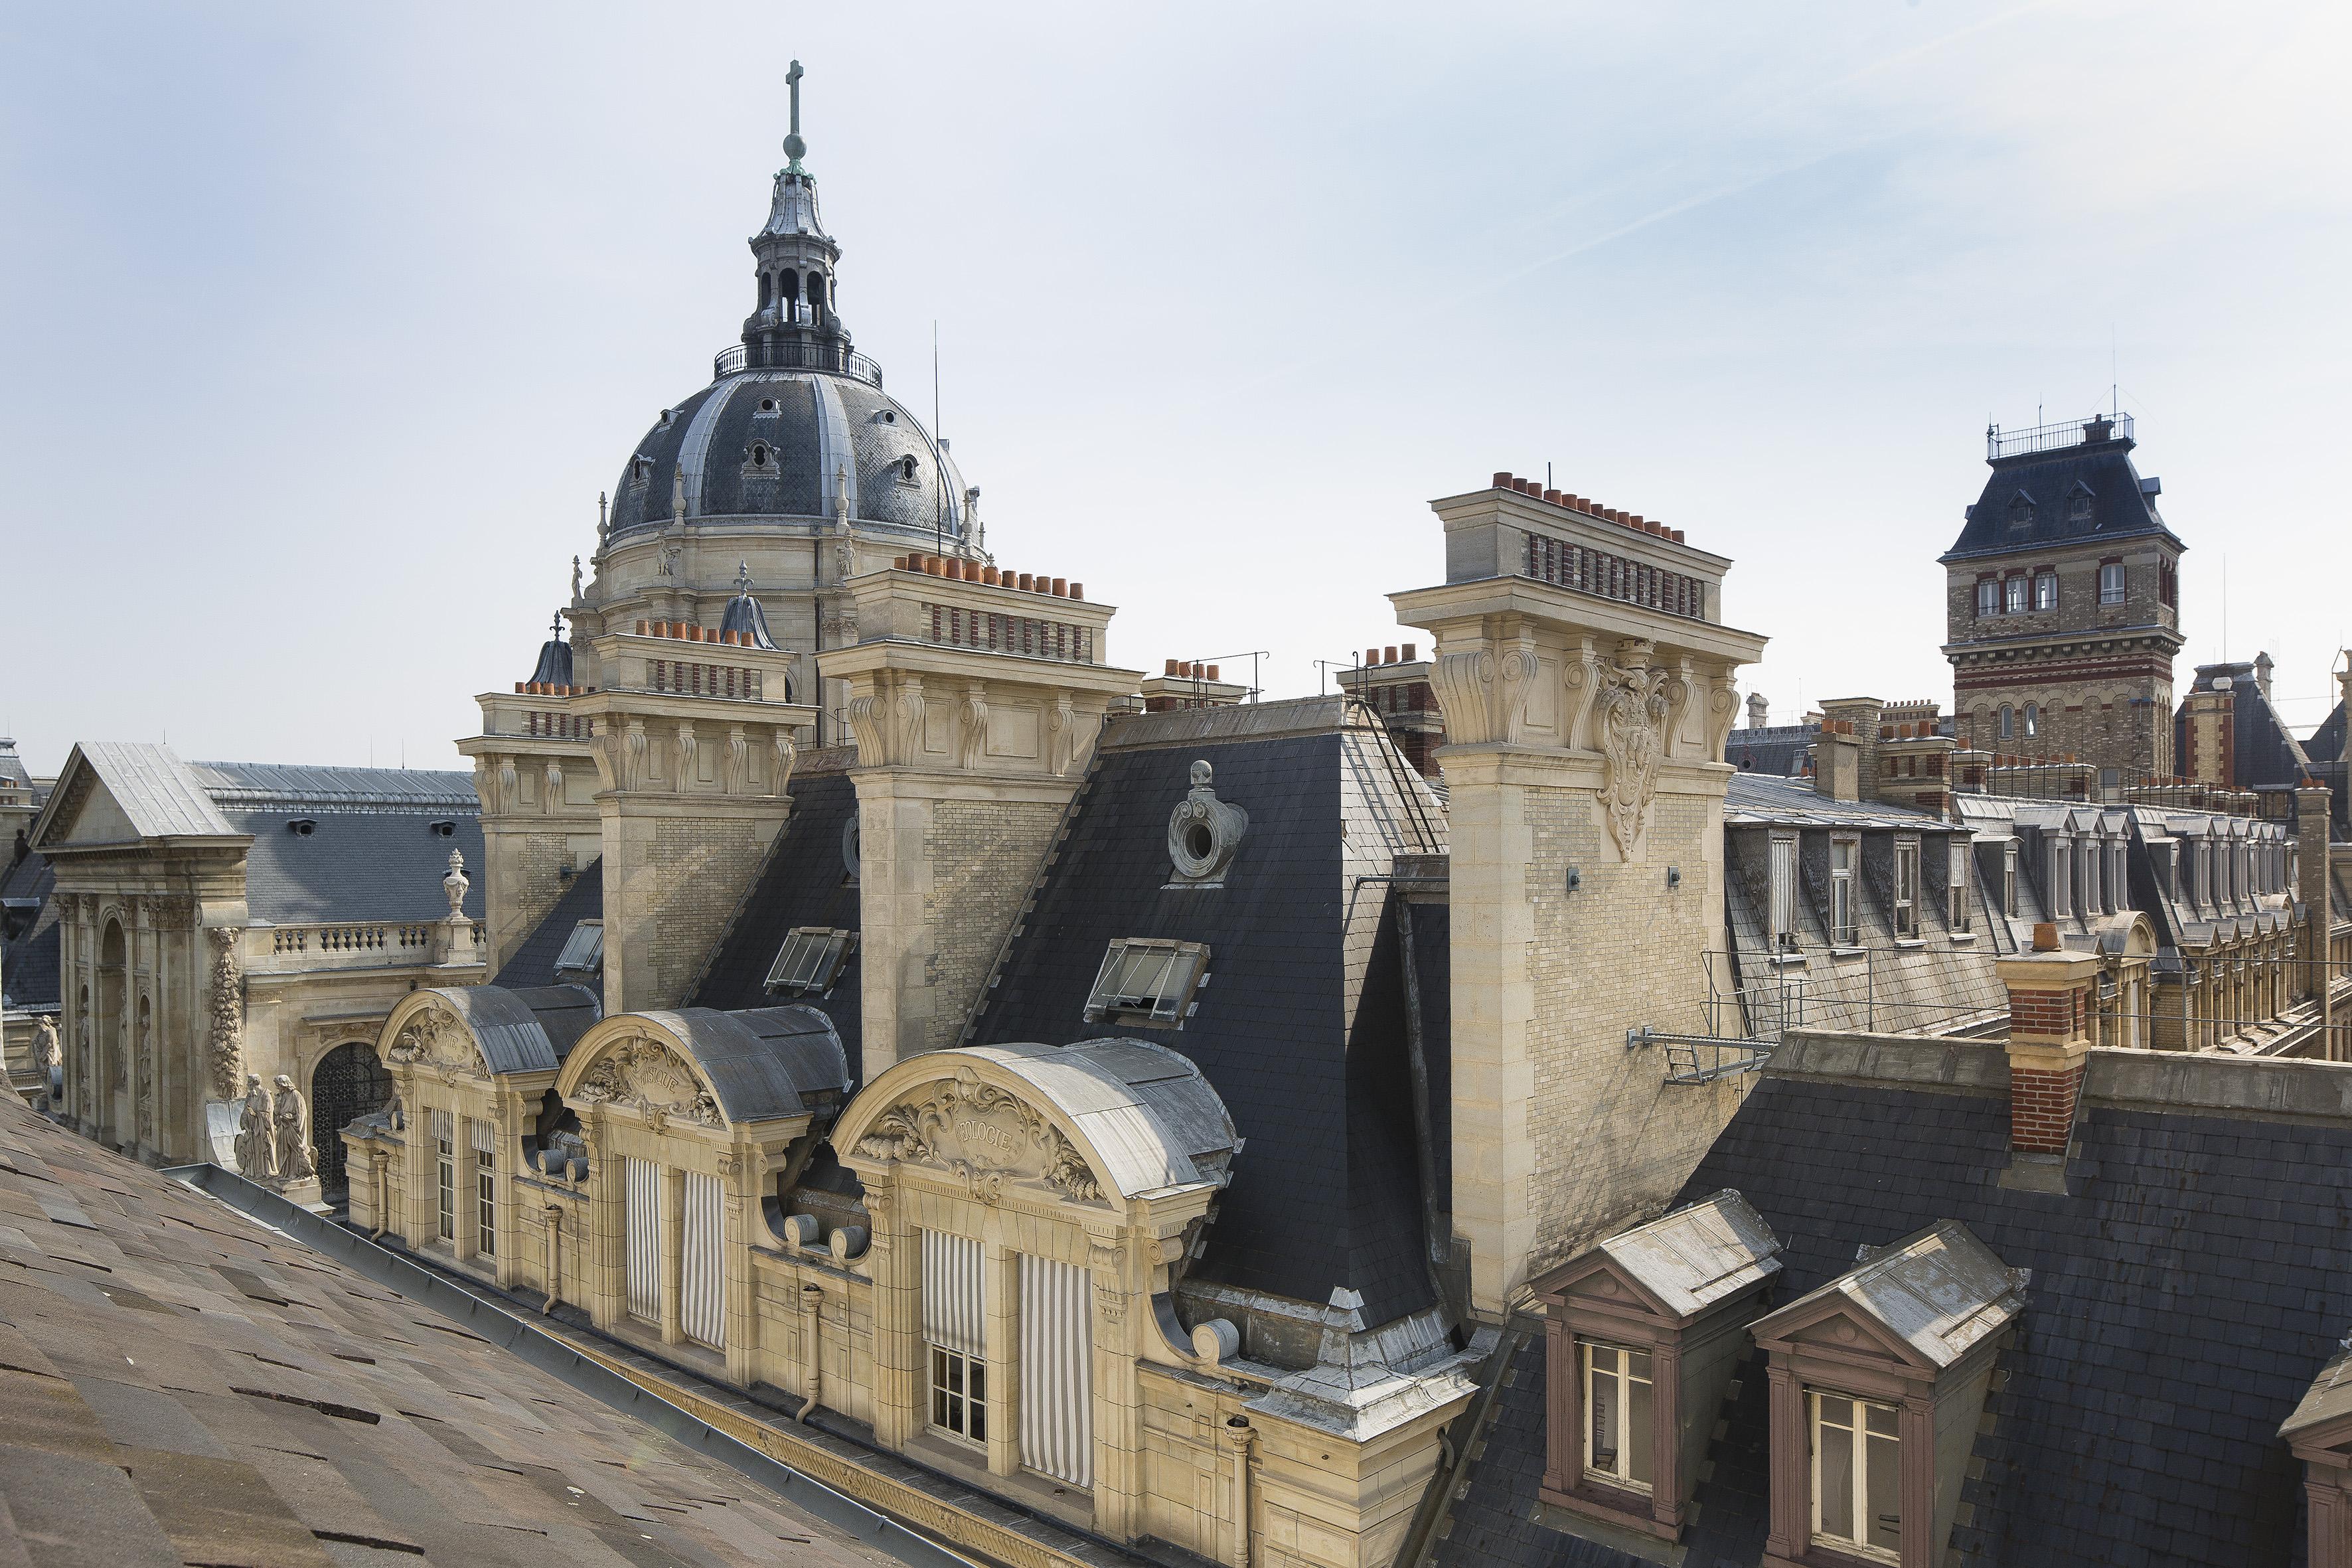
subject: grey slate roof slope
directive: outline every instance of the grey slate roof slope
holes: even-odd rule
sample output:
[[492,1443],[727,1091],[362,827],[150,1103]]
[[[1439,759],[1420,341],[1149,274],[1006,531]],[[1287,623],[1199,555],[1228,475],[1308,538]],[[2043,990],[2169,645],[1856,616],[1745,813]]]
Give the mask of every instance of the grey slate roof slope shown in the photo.
[[[2313,756],[2290,731],[2262,687],[2252,661],[2198,666],[2190,688],[2191,692],[2217,690],[2222,679],[2230,681],[2231,721],[2231,767],[2238,788],[2293,786],[2312,772]],[[2188,708],[2185,696],[2175,716],[2175,756],[2188,756]]]
[[42,839],[47,826],[77,795],[75,775],[86,767],[110,794],[141,837],[233,837],[237,831],[225,817],[195,773],[167,746],[147,742],[92,742],[77,744],[59,774],[59,782],[33,837]]
[[[859,931],[859,887],[850,879],[844,849],[845,834],[857,815],[855,787],[843,768],[845,752],[814,753],[790,782],[791,816],[688,999],[688,1005],[728,1010],[764,1007],[778,1000],[765,991],[765,979],[788,933],[801,926]],[[828,994],[788,999],[815,1008],[831,1019],[844,1044],[854,1074],[860,1065],[861,954],[853,949]]]
[[[1941,562],[2099,540],[2160,534],[2180,546],[2164,521],[2129,458],[2135,443],[2126,437],[1996,459],[1978,502],[1969,508],[1964,530]],[[2032,523],[2022,527],[2012,524],[2012,502],[2022,495],[2031,504]],[[2087,490],[2091,502],[2087,519],[2072,518],[2072,497]]]
[[2347,718],[2345,705],[2340,701],[2302,745],[2305,755],[2314,763],[2342,762],[2346,760]]
[[1801,724],[1733,730],[1727,738],[1725,761],[1744,773],[1785,777],[1800,776],[1811,755],[1820,726]]
[[888,1560],[716,1463],[313,1251],[160,1175],[58,1129],[0,1095],[0,1560],[170,1568],[187,1563],[318,1564],[382,1562],[541,1568],[547,1563],[880,1564]]
[[201,762],[184,764],[199,787],[223,810],[440,811],[444,813],[479,813],[478,798],[470,773],[461,772],[295,764]]
[[[254,921],[283,924],[350,921],[424,921],[446,918],[448,907],[442,883],[452,847],[463,851],[472,884],[465,899],[465,912],[478,921],[482,916],[483,842],[478,815],[358,809],[342,812],[323,807],[310,811],[236,810],[226,815],[232,832],[252,835],[247,863],[248,908]],[[309,834],[293,833],[289,825],[297,816],[316,825]],[[432,827],[436,821],[452,823],[451,836],[443,837]]]
[[582,920],[602,920],[602,880],[600,858],[580,868],[537,925],[509,956],[491,983],[502,987],[544,986],[558,984],[553,967],[570,935]]
[[[1321,1305],[1339,1285],[1362,1292],[1366,1324],[1381,1324],[1433,1303],[1423,1245],[1398,934],[1385,879],[1394,852],[1412,848],[1398,786],[1423,787],[1380,726],[1369,710],[1332,699],[1125,717],[1106,731],[1093,770],[974,1026],[974,1044],[1062,1044],[1114,1032],[1162,1044],[1199,1064],[1247,1140],[1192,1277]],[[1108,940],[1118,936],[1201,942],[1210,947],[1209,977],[1192,1016],[1177,1031],[1087,1024],[1083,1013]],[[1166,829],[1197,759],[1212,763],[1217,796],[1249,812],[1248,828],[1221,889],[1172,888]]]
[[0,952],[0,1003],[7,1011],[57,1012],[61,1006],[61,923],[53,920],[6,943]]
[[[2301,1562],[2302,1475],[2277,1433],[2336,1349],[2352,1309],[2352,1126],[2087,1102],[2074,1168],[2084,1178],[2072,1197],[2003,1189],[2009,1108],[2003,1097],[1811,1078],[1768,1069],[1685,1187],[1683,1201],[1737,1186],[1786,1244],[1780,1299],[1818,1288],[1853,1268],[1857,1246],[1885,1243],[1947,1218],[1958,1220],[2007,1264],[2032,1271],[2017,1341],[1998,1353],[2008,1381],[1990,1394],[1951,1546],[1960,1567],[2284,1568]],[[1533,1522],[1543,1458],[1541,1337],[1517,1357],[1496,1425],[1434,1557],[1441,1564],[1638,1568],[1639,1560]],[[1765,1534],[1767,1379],[1751,1361],[1727,1409],[1685,1544],[1693,1568],[1757,1563]]]

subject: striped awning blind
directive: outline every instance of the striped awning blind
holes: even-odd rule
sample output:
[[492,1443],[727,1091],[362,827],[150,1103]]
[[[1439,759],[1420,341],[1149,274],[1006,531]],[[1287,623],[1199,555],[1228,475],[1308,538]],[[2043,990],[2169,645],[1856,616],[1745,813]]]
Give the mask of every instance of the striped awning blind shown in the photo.
[[487,1154],[495,1152],[496,1128],[492,1121],[477,1118],[468,1118],[468,1128],[471,1148],[478,1152]]
[[971,1357],[983,1354],[982,1247],[979,1240],[926,1229],[922,1234],[922,1319],[925,1339],[934,1344]]
[[724,1349],[724,1309],[722,1263],[722,1201],[720,1183],[715,1176],[689,1171],[685,1176],[681,1324],[687,1337],[714,1349]]
[[1019,1258],[1020,1325],[1019,1407],[1021,1462],[1027,1468],[1082,1488],[1091,1487],[1091,1284],[1087,1269],[1022,1253]]
[[436,1140],[455,1143],[454,1117],[448,1110],[433,1109],[429,1112],[433,1135]]
[[639,1319],[658,1323],[662,1317],[660,1248],[661,1167],[655,1163],[628,1156],[625,1162],[625,1292],[627,1311]]

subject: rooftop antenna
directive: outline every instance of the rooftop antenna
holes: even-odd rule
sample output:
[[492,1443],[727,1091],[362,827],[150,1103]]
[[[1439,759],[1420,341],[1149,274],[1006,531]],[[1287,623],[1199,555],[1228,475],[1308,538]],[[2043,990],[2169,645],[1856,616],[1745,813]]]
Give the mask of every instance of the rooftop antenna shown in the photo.
[[933,323],[934,420],[931,430],[934,450],[935,468],[938,477],[938,493],[935,499],[935,552],[944,557],[944,509],[947,486],[943,457],[940,452],[939,331],[937,318]]

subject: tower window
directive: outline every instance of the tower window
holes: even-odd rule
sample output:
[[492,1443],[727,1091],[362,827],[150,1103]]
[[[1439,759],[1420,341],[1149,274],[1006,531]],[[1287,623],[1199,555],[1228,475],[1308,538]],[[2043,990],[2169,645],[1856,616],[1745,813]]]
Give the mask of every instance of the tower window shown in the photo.
[[2124,564],[2118,561],[2102,563],[2099,570],[2099,603],[2103,605],[2121,605],[2126,600],[2126,575]]
[[2048,611],[2056,609],[2058,605],[2058,579],[2054,570],[2038,573],[2034,579],[2033,598],[2035,611]]
[[1976,589],[1976,613],[1979,617],[1990,617],[2000,613],[2000,586],[1997,579],[1984,578],[1978,582]]
[[2002,705],[1998,711],[1998,737],[2004,741],[2014,739],[2014,710],[2010,705]]
[[2040,713],[2036,703],[2027,703],[2023,710],[2023,733],[2026,738],[2031,739],[2038,737]]
[[2010,576],[2003,584],[2004,609],[2008,614],[2020,614],[2025,611],[2027,604],[2028,580],[2023,574]]

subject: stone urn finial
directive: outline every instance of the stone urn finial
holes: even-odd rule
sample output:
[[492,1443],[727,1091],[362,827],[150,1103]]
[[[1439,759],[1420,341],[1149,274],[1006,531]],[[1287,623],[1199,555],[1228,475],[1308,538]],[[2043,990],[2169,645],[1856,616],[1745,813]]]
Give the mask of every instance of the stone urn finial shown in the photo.
[[442,880],[448,904],[450,921],[465,920],[462,907],[464,900],[470,887],[470,879],[465,875],[463,851],[453,847],[448,858],[449,870]]

